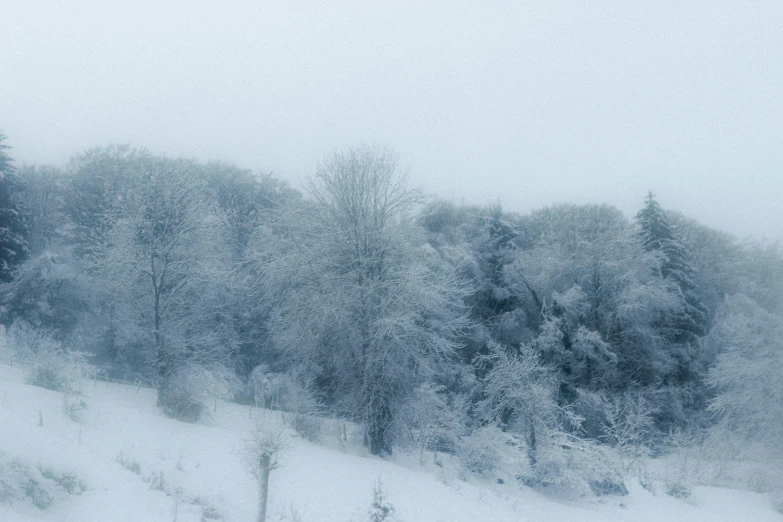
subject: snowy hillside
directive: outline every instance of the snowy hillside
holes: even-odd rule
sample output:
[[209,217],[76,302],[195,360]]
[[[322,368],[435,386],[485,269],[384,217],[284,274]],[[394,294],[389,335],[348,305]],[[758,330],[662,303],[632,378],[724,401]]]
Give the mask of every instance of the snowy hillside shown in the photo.
[[[86,385],[84,397],[87,407],[78,423],[64,414],[62,394],[25,384],[22,371],[0,364],[0,465],[1,469],[24,469],[40,484],[37,488],[28,485],[28,492],[43,491],[44,500],[24,493],[0,503],[0,520],[10,522],[45,521],[70,522],[141,521],[254,521],[257,504],[257,483],[243,462],[243,449],[249,434],[258,424],[269,426],[281,423],[278,413],[226,403],[216,402],[210,420],[195,426],[166,418],[156,410],[153,390],[103,382]],[[336,435],[317,446],[289,432],[280,468],[271,473],[269,520],[334,521],[367,521],[375,483],[380,480],[398,520],[409,521],[648,521],[666,520],[699,521],[783,521],[766,496],[743,491],[696,487],[688,500],[676,499],[661,493],[655,495],[629,480],[629,495],[570,499],[547,495],[508,481],[501,484],[494,478],[460,480],[445,456],[439,465],[424,470],[416,458],[397,455],[389,461],[367,455],[358,444],[339,444]],[[0,475],[0,499],[9,479]],[[33,502],[50,505],[41,510]]]

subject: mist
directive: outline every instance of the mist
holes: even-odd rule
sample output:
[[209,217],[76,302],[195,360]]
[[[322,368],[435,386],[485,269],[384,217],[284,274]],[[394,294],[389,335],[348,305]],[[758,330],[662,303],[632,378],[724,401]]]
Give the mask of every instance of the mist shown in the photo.
[[169,156],[231,161],[256,171],[271,171],[297,188],[327,153],[365,143],[394,147],[411,170],[411,178],[429,192],[455,202],[482,204],[500,201],[506,209],[523,212],[560,202],[614,204],[630,217],[639,209],[648,190],[654,191],[664,206],[741,237],[779,239],[783,233],[777,211],[783,192],[780,174],[783,163],[783,67],[781,60],[783,9],[775,2],[679,5],[665,4],[495,2],[482,6],[466,2],[373,4],[346,2],[315,6],[307,2],[233,2],[230,7],[208,2],[29,2],[5,6],[0,26],[0,123],[17,162],[61,164],[89,147],[123,142]]

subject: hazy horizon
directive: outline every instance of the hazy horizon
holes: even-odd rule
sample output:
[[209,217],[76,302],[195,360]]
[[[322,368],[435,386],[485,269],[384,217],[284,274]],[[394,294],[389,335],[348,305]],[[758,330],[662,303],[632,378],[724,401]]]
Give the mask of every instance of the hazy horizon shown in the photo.
[[7,6],[0,24],[0,125],[16,163],[59,164],[90,147],[122,142],[166,155],[228,161],[256,171],[271,171],[297,188],[326,153],[365,142],[394,148],[411,171],[411,181],[439,197],[472,204],[500,201],[507,210],[524,212],[561,202],[613,204],[632,218],[651,189],[663,206],[740,237],[783,239],[778,209],[783,198],[783,117],[782,6],[773,2],[748,6],[738,2],[699,6],[669,5],[496,3],[486,7],[465,3],[372,5],[352,1],[314,8],[306,2],[236,2],[229,7],[205,2],[114,2],[99,8],[86,0],[63,5],[34,1]]

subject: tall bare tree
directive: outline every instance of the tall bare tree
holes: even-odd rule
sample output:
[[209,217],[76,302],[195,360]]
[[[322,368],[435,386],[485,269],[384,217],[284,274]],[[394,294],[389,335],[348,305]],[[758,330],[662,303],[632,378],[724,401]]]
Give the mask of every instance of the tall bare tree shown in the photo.
[[439,357],[449,357],[458,345],[457,334],[466,322],[461,307],[466,285],[452,272],[436,268],[424,246],[417,244],[414,210],[421,199],[420,192],[407,188],[405,176],[398,171],[396,155],[387,150],[365,147],[333,154],[321,164],[308,186],[313,202],[289,213],[289,228],[275,247],[280,250],[266,260],[266,280],[273,299],[272,327],[275,343],[308,363],[322,391],[339,411],[364,424],[366,442],[373,454],[389,453],[392,449],[391,427],[402,398],[413,390],[421,376],[433,370],[433,362]]
[[124,285],[134,283],[139,288],[147,288],[147,311],[141,315],[148,318],[154,352],[154,357],[159,385],[163,384],[168,375],[181,361],[179,355],[183,348],[175,337],[167,334],[175,324],[174,314],[182,294],[203,276],[200,266],[203,251],[208,245],[200,244],[209,225],[208,204],[204,184],[195,164],[187,161],[156,158],[139,164],[139,169],[128,179],[123,200],[118,206],[118,215],[112,218],[114,225],[107,241],[108,251],[104,266],[112,280]]

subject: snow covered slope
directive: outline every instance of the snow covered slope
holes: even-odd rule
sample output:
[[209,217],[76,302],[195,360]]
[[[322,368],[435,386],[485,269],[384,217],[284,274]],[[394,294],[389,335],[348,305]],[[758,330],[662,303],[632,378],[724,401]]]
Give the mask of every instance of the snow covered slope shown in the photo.
[[[220,402],[208,423],[191,425],[167,419],[156,410],[153,390],[100,382],[86,386],[84,399],[88,406],[79,423],[65,415],[62,394],[24,384],[22,372],[0,364],[0,453],[34,470],[55,495],[50,506],[39,510],[28,498],[0,504],[0,522],[208,521],[219,518],[228,522],[255,520],[257,498],[256,481],[243,463],[245,440],[258,423],[271,426],[280,422],[276,413]],[[367,455],[358,447],[340,448],[335,437],[326,436],[325,447],[305,441],[291,433],[280,468],[271,473],[269,520],[358,522],[367,520],[375,482],[380,479],[397,516],[395,520],[436,522],[517,521],[783,521],[767,497],[749,492],[714,488],[696,488],[687,500],[652,494],[633,482],[628,496],[572,499],[553,498],[518,484],[497,484],[494,479],[461,481],[445,467],[427,470],[406,462],[404,456],[389,461]],[[86,488],[79,494],[68,494],[46,477],[63,477],[70,473]]]

